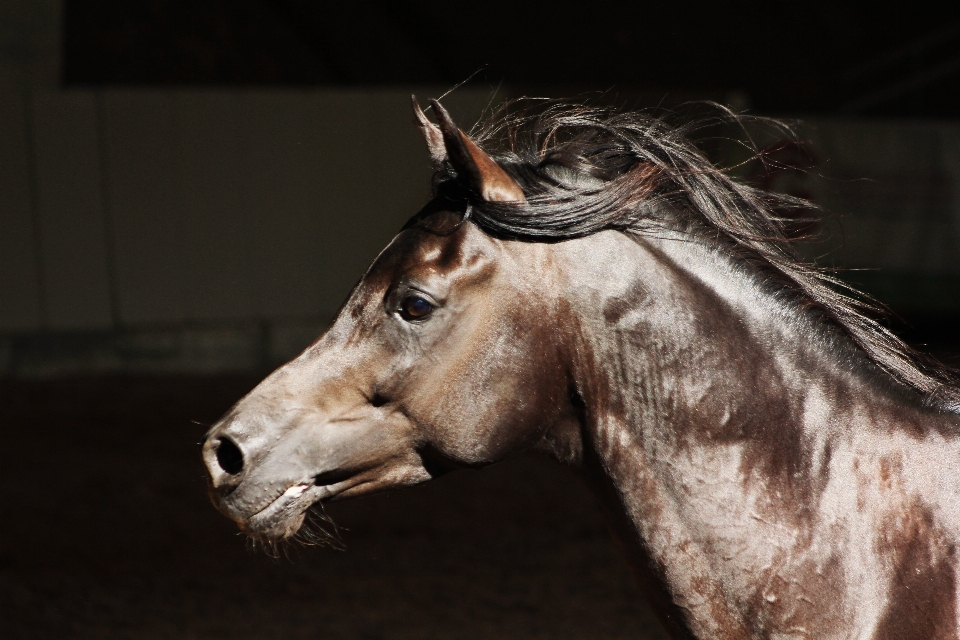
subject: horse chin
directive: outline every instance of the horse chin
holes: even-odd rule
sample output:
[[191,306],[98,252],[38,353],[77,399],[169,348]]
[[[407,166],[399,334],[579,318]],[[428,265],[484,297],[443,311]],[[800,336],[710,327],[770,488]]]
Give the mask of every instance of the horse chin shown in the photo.
[[270,521],[264,521],[256,517],[238,523],[241,531],[249,537],[261,542],[280,542],[291,538],[296,535],[305,520],[305,511],[290,517],[290,516]]
[[294,516],[271,522],[260,522],[253,518],[244,522],[238,522],[241,531],[249,537],[262,542],[280,542],[296,535],[303,523],[306,513],[300,513]]

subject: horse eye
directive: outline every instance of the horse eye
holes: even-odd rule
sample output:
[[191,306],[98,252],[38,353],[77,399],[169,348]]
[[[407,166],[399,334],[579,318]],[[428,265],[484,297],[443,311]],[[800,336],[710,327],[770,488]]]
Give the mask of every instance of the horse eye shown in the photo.
[[433,306],[430,302],[423,298],[418,296],[409,296],[402,301],[400,311],[405,320],[412,320],[421,319],[430,314],[433,310]]

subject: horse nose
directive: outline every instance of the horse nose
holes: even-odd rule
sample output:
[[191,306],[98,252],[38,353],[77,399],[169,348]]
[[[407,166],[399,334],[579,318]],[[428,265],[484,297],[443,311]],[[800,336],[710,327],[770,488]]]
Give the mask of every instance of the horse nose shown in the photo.
[[239,447],[228,438],[222,436],[216,448],[216,459],[220,467],[229,474],[235,475],[242,471],[244,463],[243,455]]
[[203,447],[203,458],[213,486],[219,489],[234,486],[239,483],[239,476],[243,470],[245,461],[243,451],[230,437],[222,434],[214,434],[208,438]]

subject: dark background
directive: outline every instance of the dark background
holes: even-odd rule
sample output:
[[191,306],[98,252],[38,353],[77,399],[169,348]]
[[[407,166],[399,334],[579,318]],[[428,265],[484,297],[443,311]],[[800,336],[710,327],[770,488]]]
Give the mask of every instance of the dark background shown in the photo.
[[490,1],[438,3],[422,0],[340,3],[297,0],[146,1],[141,2],[75,0],[66,3],[63,78],[68,85],[455,85],[482,68],[478,82],[600,90],[661,89],[687,95],[721,95],[733,89],[747,92],[755,108],[764,113],[839,113],[878,116],[953,117],[960,115],[957,76],[960,71],[960,8],[948,4],[936,8],[900,4],[883,7],[820,1],[788,3],[755,2],[675,3],[596,1],[587,3]]
[[[410,212],[408,204],[354,225],[328,219],[297,232],[306,242],[351,248],[335,260],[344,273],[320,294],[296,277],[261,276],[269,286],[285,286],[306,305],[325,299],[302,319],[267,302],[242,320],[225,312],[154,316],[124,307],[124,277],[131,291],[151,290],[160,281],[160,265],[125,276],[126,239],[157,235],[148,215],[126,219],[109,178],[124,168],[108,162],[124,131],[150,132],[210,101],[217,107],[192,130],[200,141],[237,99],[329,100],[357,108],[429,88],[437,94],[473,76],[465,90],[559,96],[601,91],[603,100],[635,106],[671,105],[687,99],[713,99],[761,114],[821,119],[869,133],[878,127],[952,132],[960,113],[960,9],[827,3],[473,2],[141,1],[70,1],[9,4],[0,15],[0,107],[25,113],[22,129],[0,128],[0,140],[25,140],[24,171],[3,184],[24,186],[24,225],[0,206],[0,246],[5,229],[20,229],[36,243],[37,287],[50,289],[59,249],[47,222],[76,198],[46,196],[44,175],[79,175],[46,169],[42,144],[51,121],[50,145],[88,126],[96,160],[108,168],[96,209],[104,211],[106,279],[103,320],[75,322],[50,293],[24,321],[2,321],[22,306],[8,276],[34,258],[0,264],[0,389],[0,524],[0,634],[5,638],[501,638],[659,638],[661,633],[640,598],[588,494],[569,474],[544,461],[522,458],[479,472],[456,473],[423,487],[331,505],[328,512],[344,527],[347,550],[294,549],[277,561],[252,550],[207,502],[198,447],[206,428],[271,368],[316,335],[366,261]],[[912,343],[928,347],[950,362],[959,362],[956,279],[948,271],[844,275],[896,303],[891,324]],[[218,265],[189,257],[220,249],[175,235],[160,253],[190,249],[178,263],[185,280],[201,280]],[[133,201],[169,191],[173,180],[150,182],[152,155],[161,153],[168,138],[157,133],[155,147],[128,155],[144,163]],[[310,146],[307,175],[321,164],[327,138],[298,138],[299,121],[282,132],[279,155]],[[950,198],[953,174],[917,172],[895,188]],[[310,179],[269,172],[270,155],[263,170],[279,191],[310,190]],[[230,194],[200,183],[198,199],[210,208]],[[387,159],[359,158],[355,167],[378,167],[406,179]],[[175,198],[148,210],[151,216],[175,215]],[[264,228],[289,224],[280,202]],[[244,298],[246,281],[225,279],[223,288]],[[380,126],[387,134],[408,124],[405,115]],[[173,225],[191,229],[205,222],[187,215]],[[155,120],[136,117],[169,99]],[[318,209],[332,197],[326,187],[315,192]],[[234,357],[234,342],[254,353]],[[60,115],[76,108],[79,125]]]

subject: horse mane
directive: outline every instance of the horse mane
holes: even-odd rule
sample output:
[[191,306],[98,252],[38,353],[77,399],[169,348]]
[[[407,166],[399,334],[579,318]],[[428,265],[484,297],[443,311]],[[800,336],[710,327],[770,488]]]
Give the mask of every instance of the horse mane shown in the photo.
[[669,225],[687,232],[700,229],[729,248],[733,255],[753,267],[751,271],[776,282],[777,289],[795,299],[798,307],[816,309],[827,323],[835,325],[886,375],[920,395],[925,405],[942,411],[960,412],[960,387],[956,371],[910,347],[874,318],[883,311],[875,301],[832,276],[829,270],[801,259],[784,226],[797,220],[783,214],[811,208],[811,203],[795,197],[763,191],[730,176],[727,171],[715,166],[691,139],[733,124],[745,129],[744,120],[777,128],[793,137],[789,127],[772,119],[739,116],[718,105],[708,105],[712,113],[692,118],[673,112],[634,112],[549,101],[525,99],[505,104],[470,132],[477,142],[521,185],[527,195],[526,204],[487,202],[465,190],[449,163],[439,169],[433,181],[436,197],[470,201],[472,222],[493,235],[544,243],[585,236],[608,228],[640,234]]

